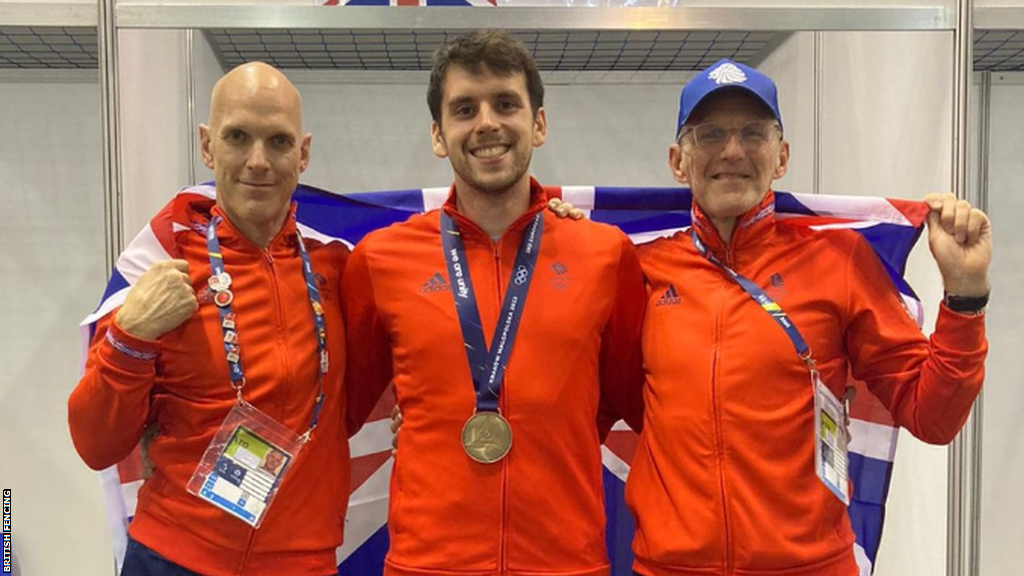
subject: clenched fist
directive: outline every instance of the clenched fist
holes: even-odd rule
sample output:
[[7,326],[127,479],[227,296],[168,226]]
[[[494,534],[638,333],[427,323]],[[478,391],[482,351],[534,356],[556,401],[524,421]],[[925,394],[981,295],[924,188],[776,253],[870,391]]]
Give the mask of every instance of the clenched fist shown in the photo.
[[199,307],[188,273],[189,265],[184,259],[160,261],[142,275],[128,293],[124,303],[115,316],[115,321],[122,330],[135,337],[148,340],[154,340],[185,322]]
[[927,195],[924,199],[931,210],[927,219],[931,252],[938,265],[943,278],[945,291],[950,294],[972,297],[987,294],[989,290],[988,271],[992,256],[992,234],[990,220],[984,212],[972,207],[966,200],[959,200],[951,193]]

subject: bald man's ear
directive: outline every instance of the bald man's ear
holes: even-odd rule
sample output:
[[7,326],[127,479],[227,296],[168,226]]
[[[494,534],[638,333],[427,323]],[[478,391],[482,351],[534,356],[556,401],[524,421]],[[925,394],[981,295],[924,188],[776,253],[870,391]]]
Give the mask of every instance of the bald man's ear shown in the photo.
[[309,164],[311,152],[311,144],[312,136],[310,133],[306,133],[303,137],[300,148],[300,159],[299,172],[301,173],[306,170]]
[[209,128],[206,124],[200,124],[198,127],[199,138],[200,142],[200,151],[204,164],[208,169],[213,170],[214,166],[213,156],[210,149],[211,143]]
[[448,154],[447,147],[444,141],[439,124],[436,122],[432,122],[431,127],[431,143],[432,149],[435,155],[440,158],[447,158]]
[[669,146],[668,162],[672,173],[676,181],[682,184],[689,185],[688,176],[688,169],[685,162],[684,153],[680,144],[676,142]]

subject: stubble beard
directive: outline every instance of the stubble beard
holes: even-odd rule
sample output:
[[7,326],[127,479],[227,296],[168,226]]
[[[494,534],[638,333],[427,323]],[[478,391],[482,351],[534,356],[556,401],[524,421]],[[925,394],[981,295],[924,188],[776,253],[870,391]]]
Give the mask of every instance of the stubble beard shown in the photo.
[[[478,171],[470,169],[459,172],[459,177],[474,189],[491,196],[500,196],[507,192],[526,175],[530,162],[530,154],[522,161],[514,160],[511,169],[510,176],[506,178],[483,178],[478,175]],[[467,158],[471,156],[467,152]]]

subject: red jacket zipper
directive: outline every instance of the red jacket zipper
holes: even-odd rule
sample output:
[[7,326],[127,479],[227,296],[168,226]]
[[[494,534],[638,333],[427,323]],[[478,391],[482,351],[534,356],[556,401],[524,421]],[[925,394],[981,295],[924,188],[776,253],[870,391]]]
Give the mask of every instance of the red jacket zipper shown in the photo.
[[[507,457],[501,460],[502,470],[501,517],[499,529],[499,574],[504,575],[507,570],[507,536],[506,531],[508,507],[508,470]],[[500,254],[500,249],[501,238],[497,241],[492,241],[492,249],[494,260],[497,301],[500,310],[503,297],[502,282],[502,270]],[[504,412],[507,405],[506,398],[508,393],[504,385],[507,380],[507,369],[502,384],[502,392],[499,402],[500,409]],[[493,341],[489,345],[494,346]]]
[[[723,279],[723,285],[719,292],[719,298],[715,321],[715,345],[712,360],[712,388],[711,392],[715,439],[718,464],[718,471],[722,504],[724,540],[723,559],[725,566],[725,574],[729,575],[733,574],[733,555],[729,517],[727,488],[725,474],[725,459],[720,404],[720,393],[717,376],[719,365],[719,360],[722,326],[722,309],[728,287],[727,280]],[[726,259],[731,258],[731,251],[727,251]]]

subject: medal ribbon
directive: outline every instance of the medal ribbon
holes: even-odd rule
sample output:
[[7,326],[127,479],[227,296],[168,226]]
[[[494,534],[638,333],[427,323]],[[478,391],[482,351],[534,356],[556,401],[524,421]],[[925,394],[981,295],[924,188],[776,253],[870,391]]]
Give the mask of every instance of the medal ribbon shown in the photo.
[[[303,436],[303,440],[308,440],[312,431],[316,428],[325,397],[323,390],[323,382],[329,367],[324,313],[320,295],[310,258],[303,242],[301,234],[296,230],[297,243],[314,322],[314,332],[317,339],[319,364],[318,379],[318,391],[315,398],[309,427]],[[242,365],[232,305],[233,296],[227,285],[219,285],[216,289],[211,286],[214,290],[220,318],[225,350],[232,386],[236,391],[239,404],[242,400],[242,389],[245,384],[244,371]],[[207,227],[206,236],[212,274],[211,278],[228,278],[225,272],[220,245],[216,235],[216,228],[223,218],[215,216]],[[230,295],[223,302],[216,297],[225,292]]]
[[768,296],[757,284],[733,270],[718,259],[715,255],[710,252],[697,235],[695,228],[691,227],[691,237],[694,245],[700,254],[729,275],[764,311],[770,315],[785,332],[793,344],[800,358],[806,362],[813,369],[813,362],[810,349],[795,326],[781,307]]
[[477,411],[497,412],[503,376],[515,339],[539,252],[543,225],[543,212],[537,214],[521,239],[506,293],[491,342],[491,348],[487,349],[464,246],[458,227],[448,214],[442,211],[440,217],[442,244],[449,275],[449,280],[470,366],[476,398]]

